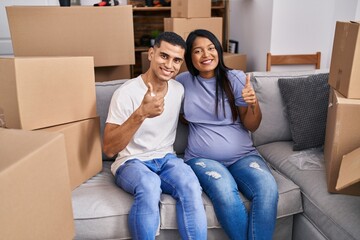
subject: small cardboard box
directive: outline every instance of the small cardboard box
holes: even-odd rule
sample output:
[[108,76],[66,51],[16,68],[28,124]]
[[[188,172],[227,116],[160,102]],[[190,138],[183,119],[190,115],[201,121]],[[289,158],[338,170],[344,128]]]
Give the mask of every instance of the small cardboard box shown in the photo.
[[3,110],[6,127],[13,128],[31,130],[75,121],[89,118],[97,116],[96,111],[96,96],[95,87],[93,57],[26,57],[22,58],[0,58],[0,109]]
[[327,118],[326,131],[324,150],[324,155],[327,177],[328,191],[335,193],[352,193],[352,189],[348,189],[336,190],[336,185],[343,156],[360,147],[360,100],[346,98],[335,90],[331,88],[329,99],[329,105]]
[[247,60],[247,56],[244,54],[239,54],[224,52],[224,62],[227,67],[234,69],[241,70],[245,72],[246,70]]
[[42,129],[38,130],[40,131],[55,132],[64,134],[68,164],[71,189],[73,190],[81,184],[101,171],[102,167],[102,155],[100,133],[100,126],[99,117],[89,119]]
[[132,8],[130,5],[122,6],[101,7],[83,6],[62,7],[54,6],[12,6],[6,7],[7,14],[14,52],[14,56],[94,56],[94,66],[111,66],[135,64],[134,37]]
[[360,148],[358,148],[353,151],[343,156],[341,163],[338,180],[337,179],[336,190],[350,189],[349,190],[355,195],[360,195]]
[[191,0],[172,0],[171,3],[171,17],[174,18],[210,18],[211,16],[211,0],[195,0],[197,1]]
[[130,79],[131,77],[131,69],[130,65],[120,65],[122,66],[117,66],[99,67],[95,67],[95,81],[97,82],[101,82],[114,80],[125,79]]
[[41,239],[73,239],[75,230],[74,229],[71,195],[64,137],[62,134],[56,133],[38,132],[22,130],[0,128],[0,144],[1,148],[0,155],[0,191],[1,195],[0,200],[0,231],[1,239],[32,239],[36,240]]
[[334,88],[347,98],[351,98],[360,99],[360,24],[357,22],[337,22],[336,27],[333,45],[332,55],[330,68],[329,79],[329,85]]
[[205,29],[210,31],[217,37],[221,44],[223,39],[222,35],[223,23],[223,19],[220,17],[213,17],[211,18],[164,18],[164,31],[172,31],[178,34],[186,40],[186,39],[190,32],[196,29]]

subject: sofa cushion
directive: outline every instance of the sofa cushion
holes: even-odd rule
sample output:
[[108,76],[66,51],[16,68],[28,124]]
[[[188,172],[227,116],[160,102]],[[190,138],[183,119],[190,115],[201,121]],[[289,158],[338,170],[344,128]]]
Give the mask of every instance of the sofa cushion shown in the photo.
[[[109,106],[112,96],[115,90],[119,87],[125,82],[127,81],[126,79],[124,80],[117,80],[102,82],[97,82],[95,83],[96,91],[96,102],[97,114],[99,115],[100,119],[100,127],[101,139],[103,139],[103,135],[105,124],[107,118]],[[104,153],[103,156],[103,160],[109,160],[109,159]]]
[[[314,148],[301,151],[293,151],[293,141],[284,141],[282,142],[276,142],[263,145],[257,148],[261,155],[273,166],[279,171],[293,181],[300,187],[302,194],[304,212],[302,214],[324,235],[326,239],[349,240],[359,239],[360,233],[360,197],[356,196],[328,193],[327,188],[325,166],[323,156],[323,148]],[[299,161],[303,162],[301,169],[298,165]]]
[[282,78],[278,80],[280,91],[286,107],[292,138],[294,144],[293,146],[294,150],[301,150],[309,148],[316,147],[323,145],[325,140],[325,133],[329,96],[328,73],[324,73],[322,74],[315,74],[305,78]]
[[262,113],[262,120],[259,127],[255,132],[251,134],[255,146],[277,141],[285,141],[292,140],[290,128],[286,111],[285,105],[281,96],[278,81],[279,78],[292,78],[305,77],[317,73],[324,73],[329,71],[325,69],[326,70],[318,70],[286,72],[253,72],[252,74],[251,81],[259,102]]
[[[76,233],[75,239],[129,239],[130,235],[127,224],[128,214],[133,201],[133,196],[120,189],[114,182],[114,177],[111,172],[110,168],[112,161],[103,161],[103,170],[98,174],[77,188],[72,193],[72,197],[73,211]],[[278,186],[279,198],[277,217],[279,219],[291,216],[302,211],[302,206],[299,188],[292,181],[275,171],[272,171]],[[166,194],[162,194],[160,202],[160,209],[161,229],[177,229],[176,214],[176,201],[170,196]],[[208,224],[208,228],[220,228],[212,204],[206,194],[202,194],[203,201],[206,212]],[[251,204],[241,195],[247,207]]]

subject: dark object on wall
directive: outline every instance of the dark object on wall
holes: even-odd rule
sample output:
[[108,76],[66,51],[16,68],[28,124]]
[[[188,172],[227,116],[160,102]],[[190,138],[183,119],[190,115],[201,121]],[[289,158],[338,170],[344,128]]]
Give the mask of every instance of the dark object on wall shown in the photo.
[[69,7],[71,4],[71,0],[59,0],[59,2],[60,6],[65,7]]
[[143,35],[140,40],[140,45],[143,46],[151,46],[150,39],[151,39],[150,35]]
[[149,7],[153,6],[153,0],[145,0],[145,5]]
[[238,53],[238,41],[233,40],[229,40],[229,47],[228,52],[233,53]]

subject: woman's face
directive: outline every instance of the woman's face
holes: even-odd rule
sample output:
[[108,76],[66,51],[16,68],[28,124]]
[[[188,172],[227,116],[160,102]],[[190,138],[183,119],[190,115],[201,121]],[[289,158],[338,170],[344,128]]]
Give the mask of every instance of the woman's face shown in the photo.
[[214,45],[208,38],[202,37],[197,37],[193,43],[191,51],[192,62],[195,68],[200,72],[200,76],[206,78],[210,78],[214,76],[215,75],[215,71],[214,71],[217,66],[219,61],[218,54],[218,53]]

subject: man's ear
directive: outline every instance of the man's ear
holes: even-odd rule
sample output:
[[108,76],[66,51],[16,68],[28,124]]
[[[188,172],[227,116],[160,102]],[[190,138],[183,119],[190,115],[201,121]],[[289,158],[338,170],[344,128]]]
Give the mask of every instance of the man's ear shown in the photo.
[[148,51],[148,60],[151,62],[154,56],[154,47],[150,47]]

